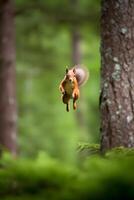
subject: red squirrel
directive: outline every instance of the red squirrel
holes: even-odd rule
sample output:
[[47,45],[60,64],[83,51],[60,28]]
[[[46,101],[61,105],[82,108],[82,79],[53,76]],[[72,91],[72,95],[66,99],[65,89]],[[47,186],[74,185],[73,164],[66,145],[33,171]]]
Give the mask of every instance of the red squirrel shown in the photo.
[[70,69],[66,68],[66,73],[64,79],[61,81],[60,86],[59,88],[62,94],[62,100],[65,105],[66,103],[66,109],[68,113],[70,109],[70,103],[69,105],[70,99],[73,99],[73,108],[75,111],[77,107],[76,100],[80,97],[80,93],[79,88],[81,85],[85,84],[89,77],[89,72],[86,68],[79,65],[77,65]]

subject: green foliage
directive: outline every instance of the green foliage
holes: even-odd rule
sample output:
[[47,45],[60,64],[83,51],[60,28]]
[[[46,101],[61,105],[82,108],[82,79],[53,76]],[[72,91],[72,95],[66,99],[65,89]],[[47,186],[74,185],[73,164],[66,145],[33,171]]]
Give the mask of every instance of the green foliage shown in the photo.
[[83,143],[79,143],[78,146],[77,150],[78,154],[78,162],[80,163],[84,160],[86,160],[84,159],[92,155],[94,156],[95,155],[99,155],[100,153],[100,145],[99,144],[95,144]]
[[60,24],[65,25],[76,24],[76,23],[81,25],[85,24],[89,22],[94,28],[94,25],[98,19],[100,8],[100,0],[89,0],[91,1],[85,0],[81,1],[77,0],[78,1],[66,0],[58,0],[52,1],[54,0],[49,0],[44,1],[40,0],[36,1],[32,0],[28,1],[24,0],[16,0],[16,12],[20,15],[25,15],[29,16],[29,12],[33,17],[36,13],[40,12],[42,14],[42,18],[46,20],[45,21],[53,24],[55,23],[59,25]]
[[116,157],[118,158],[118,155],[120,157],[133,156],[134,154],[134,148],[124,148],[122,145],[121,147],[117,147],[112,150],[113,151],[109,151],[106,153],[106,157],[111,157],[109,158]]
[[[134,165],[134,152],[131,157],[127,156],[116,155],[112,157],[91,156],[87,160],[83,161],[80,167],[72,165],[69,165],[56,159],[49,157],[46,153],[41,152],[37,158],[32,160],[23,159],[19,159],[13,160],[7,155],[1,160],[0,179],[0,194],[3,200],[11,200],[32,199],[69,200],[81,199],[85,200],[92,199],[90,200],[124,199],[134,199],[134,193],[133,189],[134,183],[134,175],[133,171]],[[127,148],[122,151],[127,151]]]

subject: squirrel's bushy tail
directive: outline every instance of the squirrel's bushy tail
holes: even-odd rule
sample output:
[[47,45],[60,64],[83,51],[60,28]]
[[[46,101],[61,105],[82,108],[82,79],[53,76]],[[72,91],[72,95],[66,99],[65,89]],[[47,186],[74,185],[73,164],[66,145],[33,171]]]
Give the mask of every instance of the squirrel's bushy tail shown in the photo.
[[85,66],[81,65],[77,65],[73,67],[76,69],[76,76],[78,83],[79,86],[84,85],[87,81],[89,77],[89,71]]

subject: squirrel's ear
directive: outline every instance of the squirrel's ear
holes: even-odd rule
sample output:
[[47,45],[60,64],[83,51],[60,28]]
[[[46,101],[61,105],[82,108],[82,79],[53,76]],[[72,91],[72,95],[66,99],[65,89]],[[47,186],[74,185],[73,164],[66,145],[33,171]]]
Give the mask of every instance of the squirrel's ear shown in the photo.
[[69,69],[67,67],[66,70],[66,75],[68,73]]
[[74,67],[73,69],[74,75],[76,73],[76,69]]

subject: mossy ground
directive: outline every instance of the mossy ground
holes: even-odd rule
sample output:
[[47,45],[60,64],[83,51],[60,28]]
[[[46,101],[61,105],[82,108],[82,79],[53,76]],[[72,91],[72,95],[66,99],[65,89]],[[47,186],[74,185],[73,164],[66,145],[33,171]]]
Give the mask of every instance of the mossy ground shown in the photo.
[[[134,149],[125,149],[121,147],[108,152],[102,156],[98,153],[99,151],[99,145],[80,144],[78,148],[78,152],[80,161],[77,165],[71,165],[64,163],[59,160],[50,157],[44,153],[40,153],[36,159],[26,159],[18,158],[14,160],[8,155],[6,153],[1,160],[0,179],[0,195],[2,200],[23,200],[21,199],[30,200],[82,200],[80,199],[86,200],[90,199],[91,200],[105,200],[109,199],[113,200],[118,199],[134,199],[134,175],[133,171],[134,167]],[[86,154],[84,154],[84,159],[82,159],[83,153],[86,150]]]

